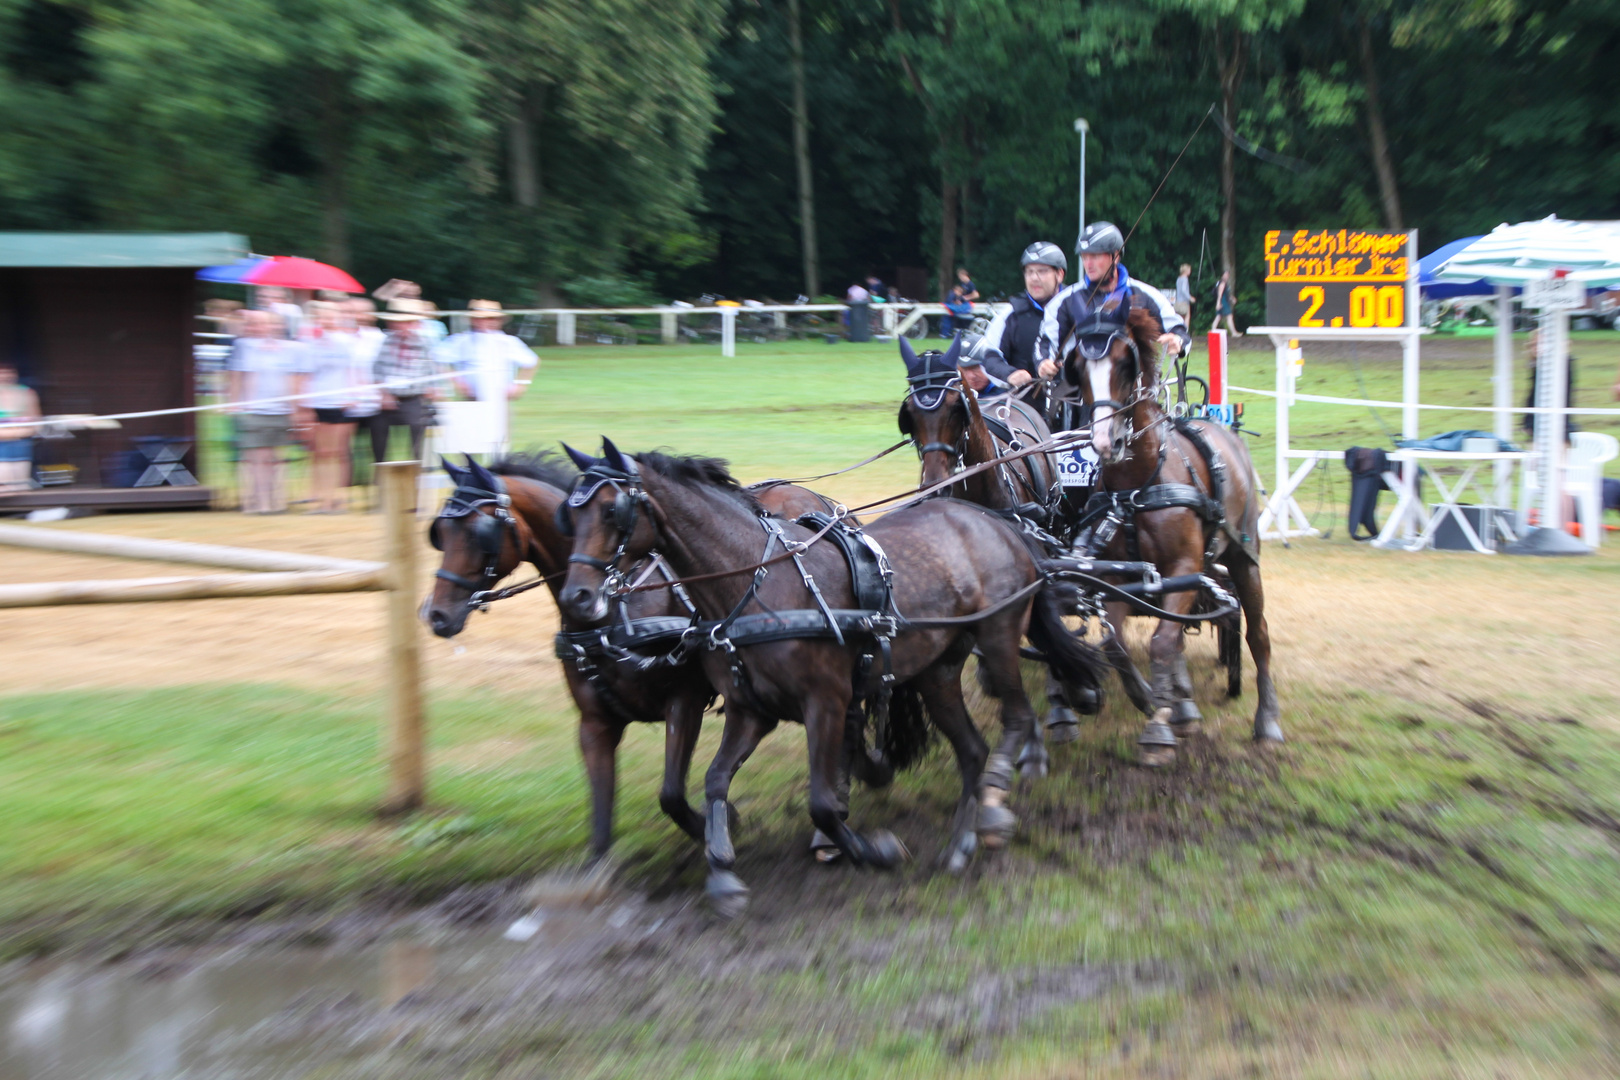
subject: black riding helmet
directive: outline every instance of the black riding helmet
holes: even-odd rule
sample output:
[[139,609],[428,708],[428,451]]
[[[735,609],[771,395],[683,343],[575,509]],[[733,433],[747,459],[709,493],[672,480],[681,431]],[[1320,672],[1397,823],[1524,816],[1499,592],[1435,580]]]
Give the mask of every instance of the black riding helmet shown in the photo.
[[1038,241],[1026,248],[1021,259],[1021,265],[1043,264],[1065,272],[1068,268],[1065,254],[1057,245],[1044,241]]
[[1106,221],[1097,221],[1087,226],[1077,242],[1076,254],[1116,254],[1122,252],[1125,245],[1125,238],[1116,225]]

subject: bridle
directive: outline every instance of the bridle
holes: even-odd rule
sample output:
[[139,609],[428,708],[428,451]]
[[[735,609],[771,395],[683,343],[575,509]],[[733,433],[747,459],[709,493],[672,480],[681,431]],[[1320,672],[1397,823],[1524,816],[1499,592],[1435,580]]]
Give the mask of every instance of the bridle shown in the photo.
[[902,405],[901,431],[912,437],[919,459],[934,451],[944,453],[950,457],[953,467],[960,462],[965,450],[966,433],[954,444],[939,442],[917,443],[904,409],[913,403],[921,412],[934,413],[942,407],[947,391],[956,390],[960,396],[961,381],[953,368],[944,368],[937,370],[928,370],[907,376],[909,388]]
[[[435,577],[472,591],[468,606],[477,606],[499,577],[498,564],[508,534],[517,539],[517,523],[510,510],[511,500],[504,483],[498,475],[490,473],[494,491],[465,481],[457,486],[429,528],[430,544],[438,551],[444,551],[442,522],[477,515],[478,519],[473,526],[473,539],[482,557],[481,577],[475,580],[442,568],[436,570]],[[491,513],[483,512],[485,507],[494,507]]]
[[[611,595],[615,595],[623,579],[622,565],[629,544],[635,532],[640,508],[650,500],[643,489],[633,459],[626,458],[627,471],[619,469],[602,462],[597,462],[583,472],[567,499],[558,508],[555,521],[560,534],[570,537],[575,535],[574,512],[588,504],[602,486],[611,486],[615,493],[611,511],[612,521],[619,534],[618,546],[612,558],[605,560],[581,553],[571,553],[566,561],[591,567],[605,575],[604,589]],[[656,524],[656,518],[649,513],[649,518]]]

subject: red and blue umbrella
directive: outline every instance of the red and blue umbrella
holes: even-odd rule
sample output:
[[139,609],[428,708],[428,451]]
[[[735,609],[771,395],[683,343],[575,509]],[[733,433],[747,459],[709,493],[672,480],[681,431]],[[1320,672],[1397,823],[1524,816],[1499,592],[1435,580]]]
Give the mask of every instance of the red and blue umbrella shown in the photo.
[[234,263],[201,269],[196,275],[199,279],[233,284],[275,286],[297,289],[327,290],[351,293],[364,293],[364,289],[352,276],[337,267],[307,258],[283,256],[269,257],[252,256]]

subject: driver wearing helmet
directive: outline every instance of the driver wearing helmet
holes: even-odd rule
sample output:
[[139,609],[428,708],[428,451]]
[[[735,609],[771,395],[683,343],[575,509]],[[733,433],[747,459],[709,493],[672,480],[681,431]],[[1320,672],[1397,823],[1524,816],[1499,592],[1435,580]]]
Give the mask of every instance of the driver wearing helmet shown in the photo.
[[1185,322],[1162,293],[1154,287],[1131,278],[1121,260],[1125,239],[1116,225],[1099,220],[1085,229],[1076,248],[1082,265],[1080,280],[1058,293],[1046,307],[1041,329],[1039,374],[1043,378],[1056,378],[1062,366],[1062,349],[1069,334],[1086,310],[1100,308],[1112,297],[1124,298],[1133,291],[1151,303],[1158,313],[1164,331],[1158,339],[1173,357],[1185,352],[1191,341]]
[[996,315],[982,336],[959,365],[963,382],[980,394],[994,395],[1029,384],[1036,376],[1036,350],[1048,304],[1062,287],[1068,261],[1060,247],[1048,242],[1038,241],[1026,248],[1021,259],[1026,292],[1016,297]]

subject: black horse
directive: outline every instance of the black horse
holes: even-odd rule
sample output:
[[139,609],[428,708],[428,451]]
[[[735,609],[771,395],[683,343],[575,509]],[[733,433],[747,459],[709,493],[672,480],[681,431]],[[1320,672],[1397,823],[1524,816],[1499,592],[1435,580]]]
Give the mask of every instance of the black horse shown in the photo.
[[[491,590],[526,562],[535,566],[556,600],[562,586],[574,540],[557,529],[556,517],[579,475],[557,456],[544,451],[507,456],[486,469],[469,458],[465,468],[443,463],[457,487],[430,528],[431,543],[444,553],[433,590],[421,613],[435,634],[450,639],[463,631],[475,592]],[[658,802],[676,826],[701,843],[704,835],[703,820],[689,804],[686,793],[689,768],[705,709],[716,693],[698,662],[641,664],[639,656],[564,647],[563,668],[569,690],[580,712],[579,743],[591,791],[592,819],[590,850],[593,861],[608,852],[613,840],[617,750],[630,723],[664,721],[666,768]],[[621,615],[626,621],[665,618],[678,628],[691,614],[674,591],[664,590],[628,594]],[[827,508],[826,500],[802,487],[778,484],[760,497],[771,512],[794,515]],[[862,754],[854,760],[861,778],[875,787],[883,783],[883,774]],[[565,640],[585,626],[570,618],[559,602]],[[649,560],[631,573],[658,576],[665,570]]]
[[[952,870],[964,869],[981,835],[989,845],[1006,842],[1016,821],[1002,803],[1011,783],[1013,754],[1024,744],[1035,718],[1021,681],[1018,652],[1025,628],[1077,682],[1088,678],[1099,659],[1067,633],[1041,573],[1016,530],[983,508],[952,499],[929,500],[894,511],[866,527],[865,536],[880,552],[889,592],[882,611],[861,607],[852,562],[834,542],[808,542],[828,529],[775,522],[718,460],[645,453],[627,457],[604,439],[604,452],[569,498],[576,540],[560,602],[573,619],[598,619],[627,566],[657,549],[681,577],[704,620],[702,664],[725,699],[725,733],[705,781],[709,892],[723,910],[740,907],[747,889],[736,875],[728,798],[732,776],[781,717],[805,724],[808,743],[811,820],[858,865],[894,866],[906,852],[887,831],[862,836],[842,819],[838,789],[849,702],[890,685],[913,687],[956,753],[962,788],[943,861]],[[961,695],[961,669],[975,642],[1002,709],[1003,739],[993,756],[970,719]],[[780,626],[790,637],[757,634],[733,641],[732,630],[756,615],[758,626]]]

